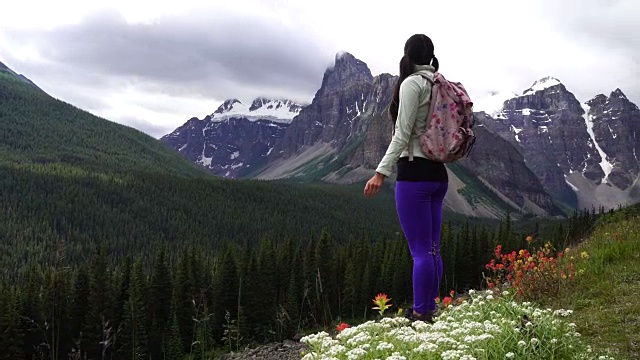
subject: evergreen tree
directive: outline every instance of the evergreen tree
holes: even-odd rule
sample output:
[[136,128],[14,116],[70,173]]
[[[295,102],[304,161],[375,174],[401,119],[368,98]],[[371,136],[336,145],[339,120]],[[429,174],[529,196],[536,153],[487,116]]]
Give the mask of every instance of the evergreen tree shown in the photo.
[[224,313],[228,311],[232,319],[237,319],[239,279],[236,263],[232,246],[227,246],[220,259],[219,269],[215,275],[215,300],[213,324],[214,324],[214,338],[219,340],[222,336],[222,325],[226,322]]
[[93,258],[90,271],[89,288],[89,296],[88,300],[89,306],[83,327],[83,340],[86,339],[86,347],[84,347],[88,358],[101,358],[106,354],[110,352],[113,344],[113,338],[115,331],[112,327],[113,316],[111,312],[113,308],[113,304],[111,300],[111,276],[108,270],[106,249],[102,246],[98,246]]
[[147,312],[144,295],[147,291],[147,287],[142,262],[139,260],[135,262],[131,275],[129,297],[125,303],[124,308],[124,316],[119,333],[119,344],[118,357],[130,359],[146,359],[148,351],[148,342],[146,329],[147,317]]
[[194,254],[190,251],[185,251],[181,254],[175,277],[175,282],[173,300],[182,346],[183,351],[188,350],[193,339],[193,323],[194,309],[193,302],[196,294],[194,281],[190,270],[192,266],[192,262]]
[[74,283],[73,297],[71,309],[70,334],[73,344],[73,349],[83,358],[85,353],[87,337],[83,332],[83,328],[88,314],[90,305],[88,301],[91,289],[90,290],[89,277],[86,269],[83,265],[76,272]]
[[173,315],[168,340],[166,344],[165,350],[165,354],[164,359],[169,360],[181,360],[183,355],[183,348],[179,325],[178,320],[176,315]]
[[24,339],[23,327],[20,318],[20,311],[19,307],[20,297],[18,292],[4,286],[0,290],[0,349],[3,349],[0,353],[0,359],[5,360],[24,359],[24,352],[22,346]]
[[150,320],[151,326],[149,330],[149,341],[150,357],[154,359],[158,359],[163,357],[163,349],[168,338],[172,317],[170,312],[171,308],[173,288],[171,280],[170,270],[167,263],[165,246],[161,246],[157,256],[153,270],[149,291],[148,314]]

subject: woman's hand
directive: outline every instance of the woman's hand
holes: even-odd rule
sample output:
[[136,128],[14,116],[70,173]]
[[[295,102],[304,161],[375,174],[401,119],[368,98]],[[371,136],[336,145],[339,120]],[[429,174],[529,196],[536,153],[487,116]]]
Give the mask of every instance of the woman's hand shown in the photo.
[[364,189],[364,194],[366,197],[370,197],[378,193],[384,181],[385,176],[379,173],[376,173],[366,184],[365,188]]

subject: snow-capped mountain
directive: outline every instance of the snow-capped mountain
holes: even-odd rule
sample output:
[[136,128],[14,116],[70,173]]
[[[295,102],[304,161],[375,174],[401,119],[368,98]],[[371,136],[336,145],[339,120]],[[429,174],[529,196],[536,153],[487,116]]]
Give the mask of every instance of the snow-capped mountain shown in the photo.
[[602,94],[582,104],[556,77],[546,77],[537,81],[520,96],[515,96],[505,101],[500,111],[494,111],[486,122],[489,127],[520,148],[528,165],[540,179],[547,190],[571,206],[583,207],[600,206],[611,207],[640,200],[637,195],[638,161],[635,150],[639,147],[634,135],[640,132],[640,114],[636,105],[631,103],[618,88],[608,97]]
[[225,101],[211,114],[202,119],[192,118],[176,130],[160,139],[164,143],[181,154],[219,176],[233,178],[245,176],[255,169],[262,167],[266,161],[267,157],[284,134],[285,130],[304,106],[293,101],[284,99],[276,99],[256,98],[250,105],[246,105],[236,99],[230,99]]
[[[544,77],[521,92],[492,92],[491,96],[475,104],[477,123],[477,142],[470,157],[448,167],[450,176],[450,189],[444,203],[451,210],[473,216],[499,217],[506,211],[553,216],[560,214],[559,202],[577,208],[600,206],[610,207],[640,201],[637,136],[640,132],[640,110],[617,89],[610,96],[600,95],[583,104],[555,77]],[[280,179],[284,178],[341,183],[362,182],[369,178],[387,149],[393,128],[386,112],[397,77],[389,74],[372,75],[367,65],[347,52],[336,55],[335,64],[326,70],[321,85],[310,104],[304,107],[289,102],[256,99],[249,107],[232,98],[203,120],[193,119],[161,140],[218,175],[235,178]],[[261,113],[269,109],[271,115]]]
[[282,99],[275,99],[257,98],[249,105],[243,103],[236,99],[231,99],[227,100],[210,116],[213,121],[218,122],[233,118],[243,118],[251,121],[266,120],[282,123],[290,123],[294,117],[298,115],[303,106],[290,100]]

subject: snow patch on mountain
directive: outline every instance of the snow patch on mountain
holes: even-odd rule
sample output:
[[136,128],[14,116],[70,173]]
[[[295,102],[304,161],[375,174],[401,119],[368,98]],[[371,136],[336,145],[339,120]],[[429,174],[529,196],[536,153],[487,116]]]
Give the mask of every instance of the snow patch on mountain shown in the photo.
[[557,79],[553,77],[549,76],[536,81],[529,89],[528,89],[524,91],[523,95],[528,95],[533,94],[536,92],[541,91],[554,86],[560,85],[562,83]]
[[594,123],[592,117],[589,113],[590,107],[589,105],[583,103],[582,106],[585,112],[584,117],[588,133],[600,156],[601,156],[602,161],[599,163],[605,175],[601,183],[607,183],[607,179],[613,168],[613,165],[607,160],[607,156],[596,140],[594,131],[593,130]]
[[564,176],[566,184],[569,186],[570,186],[571,189],[576,192],[579,191],[579,188],[574,185],[567,179],[567,175],[565,174]]
[[303,106],[290,100],[282,99],[275,99],[257,98],[249,105],[243,103],[236,99],[231,99],[224,102],[210,117],[213,122],[220,122],[232,118],[245,118],[251,121],[266,120],[281,123],[291,123],[294,117],[298,115]]

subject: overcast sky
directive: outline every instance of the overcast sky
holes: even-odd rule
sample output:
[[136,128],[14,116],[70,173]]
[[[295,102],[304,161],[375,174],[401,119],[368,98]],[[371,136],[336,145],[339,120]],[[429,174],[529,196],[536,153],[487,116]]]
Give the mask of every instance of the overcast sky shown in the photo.
[[536,80],[549,75],[557,77],[582,101],[620,87],[633,102],[640,103],[640,0],[566,0],[370,1],[184,0],[167,2],[128,0],[90,1],[50,0],[22,0],[3,3],[0,13],[0,60],[17,72],[24,74],[51,95],[111,120],[135,127],[155,137],[168,133],[193,116],[201,117],[212,112],[228,97],[248,101],[258,96],[289,98],[309,104],[320,84],[324,72],[339,51],[347,51],[368,64],[374,75],[384,72],[396,74],[405,40],[414,33],[425,33],[433,39],[443,74],[450,80],[462,81],[478,104],[492,91],[522,92]]

